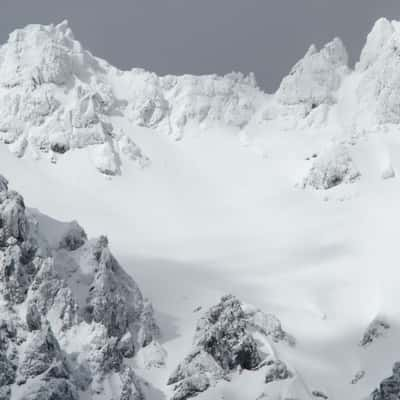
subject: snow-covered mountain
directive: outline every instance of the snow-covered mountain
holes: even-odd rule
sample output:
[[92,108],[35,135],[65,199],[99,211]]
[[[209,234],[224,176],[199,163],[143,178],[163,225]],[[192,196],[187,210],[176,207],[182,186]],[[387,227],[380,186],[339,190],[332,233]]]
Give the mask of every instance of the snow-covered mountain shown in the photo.
[[[83,49],[66,22],[52,26],[31,25],[14,32],[0,51],[0,171],[34,208],[27,209],[21,196],[8,188],[7,180],[0,178],[0,399],[61,399],[182,400],[196,396],[199,400],[232,399],[308,400],[313,399],[390,399],[400,397],[398,340],[400,335],[397,252],[400,151],[400,84],[398,68],[400,49],[400,23],[381,19],[374,25],[355,69],[350,66],[344,44],[337,38],[319,50],[313,45],[283,80],[276,94],[266,94],[257,86],[254,75],[159,76],[143,70],[121,71]],[[96,240],[89,240],[78,223],[59,222],[77,219]],[[105,233],[124,270],[111,253]],[[139,286],[154,305],[145,300]]]

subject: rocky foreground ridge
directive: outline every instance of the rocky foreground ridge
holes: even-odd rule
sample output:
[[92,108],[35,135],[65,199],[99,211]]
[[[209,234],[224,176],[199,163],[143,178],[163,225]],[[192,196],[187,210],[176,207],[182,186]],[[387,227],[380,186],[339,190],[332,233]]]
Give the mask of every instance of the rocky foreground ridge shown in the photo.
[[84,231],[77,223],[62,224],[54,222],[49,236],[42,229],[37,216],[25,208],[24,200],[19,194],[8,189],[7,181],[1,177],[0,182],[0,399],[59,399],[67,400],[80,399],[84,394],[94,399],[98,397],[138,400],[143,398],[139,383],[129,361],[141,349],[149,345],[158,346],[157,340],[159,330],[155,321],[151,304],[145,299],[133,279],[124,271],[110,252],[106,236],[89,241]]

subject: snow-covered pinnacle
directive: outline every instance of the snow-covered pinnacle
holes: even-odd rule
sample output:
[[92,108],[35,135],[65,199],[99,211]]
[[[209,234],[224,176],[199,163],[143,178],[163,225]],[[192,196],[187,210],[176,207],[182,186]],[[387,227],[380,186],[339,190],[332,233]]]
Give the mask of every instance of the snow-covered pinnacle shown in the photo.
[[281,84],[276,94],[278,101],[290,105],[305,104],[314,108],[324,103],[330,103],[334,102],[334,94],[340,86],[343,77],[348,71],[348,55],[345,47],[340,39],[336,38],[324,46],[319,52],[313,44],[309,49],[306,54],[292,69],[289,75],[283,79]]
[[364,71],[375,62],[380,55],[384,48],[395,31],[394,27],[390,21],[385,18],[381,18],[375,23],[373,28],[367,37],[367,40],[360,57],[360,60],[356,67],[357,71]]
[[400,124],[400,23],[396,21],[389,22],[387,19],[380,19],[375,25],[368,37],[359,62],[357,66],[357,71],[361,74],[361,79],[357,91],[359,107],[356,123],[360,130],[367,131],[374,131],[379,130],[379,127],[386,124]]

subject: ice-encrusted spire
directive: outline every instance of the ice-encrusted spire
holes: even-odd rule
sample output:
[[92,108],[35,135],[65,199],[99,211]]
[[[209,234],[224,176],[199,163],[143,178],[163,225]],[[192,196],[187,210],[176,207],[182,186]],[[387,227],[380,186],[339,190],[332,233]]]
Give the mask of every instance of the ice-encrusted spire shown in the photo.
[[367,40],[360,57],[360,60],[356,67],[357,71],[363,71],[367,69],[370,65],[374,63],[379,56],[390,39],[395,31],[393,24],[389,20],[385,18],[381,18],[375,23],[373,28],[367,37]]
[[308,103],[314,107],[324,103],[332,103],[332,94],[339,88],[343,75],[347,72],[348,56],[347,51],[343,43],[339,38],[336,38],[328,43],[319,51],[317,49],[315,45],[310,46],[306,54],[292,69],[289,75],[284,78],[276,94],[277,98],[281,103],[291,105]]
[[360,61],[356,67],[362,78],[358,87],[357,93],[360,110],[358,110],[360,128],[368,131],[378,129],[378,127],[384,124],[396,124],[400,123],[400,41],[400,22],[396,21],[392,21],[382,18],[376,22],[371,32],[368,36],[366,44],[361,55]]

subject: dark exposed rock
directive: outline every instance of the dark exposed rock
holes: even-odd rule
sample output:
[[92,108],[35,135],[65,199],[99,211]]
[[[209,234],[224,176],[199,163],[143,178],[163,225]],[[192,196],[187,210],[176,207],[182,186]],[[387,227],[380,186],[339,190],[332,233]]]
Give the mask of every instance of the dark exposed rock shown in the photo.
[[314,390],[313,389],[312,394],[315,398],[326,400],[328,400],[329,397],[323,392],[319,390]]
[[28,305],[28,307],[26,317],[26,321],[28,328],[30,331],[39,330],[41,329],[41,315],[36,304],[32,303]]
[[362,379],[365,377],[365,371],[363,370],[359,370],[361,371],[357,371],[353,378],[352,377],[351,384],[356,384]]
[[64,281],[60,279],[54,267],[54,261],[51,259],[46,259],[42,264],[33,281],[29,291],[29,298],[27,314],[27,323],[29,318],[33,322],[40,323],[37,319],[39,317],[36,312],[36,320],[34,319],[35,315],[31,313],[36,309],[40,315],[46,315],[53,307],[57,309],[57,314],[61,323],[61,329],[64,330],[71,327],[73,324],[78,322],[78,307],[73,296],[71,291]]
[[130,324],[140,318],[143,307],[143,297],[131,277],[124,272],[109,250],[106,243],[103,239],[100,244],[95,242],[93,253],[98,262],[89,296],[87,302],[87,316],[89,319],[102,324],[106,327],[109,335],[120,338],[126,333]]
[[208,389],[210,385],[210,382],[206,375],[200,374],[196,374],[180,382],[175,388],[175,393],[172,398],[172,400],[184,400],[195,396],[204,391]]
[[279,360],[274,360],[273,362],[268,365],[265,378],[265,383],[270,383],[275,381],[288,379],[293,377],[293,375],[288,369],[286,365],[286,364]]
[[210,309],[197,325],[195,341],[197,346],[212,356],[224,370],[231,370],[239,366],[244,369],[252,369],[258,366],[261,361],[256,342],[247,331],[247,323],[245,315],[240,303],[237,299],[232,296],[227,296],[222,298],[220,303]]
[[377,339],[385,334],[386,331],[390,329],[390,324],[385,321],[381,318],[376,318],[370,323],[361,340],[360,343],[361,346],[365,347],[371,344]]
[[394,400],[400,398],[400,362],[396,362],[393,367],[392,371],[393,375],[387,378],[382,381],[377,389],[371,394],[370,399],[373,400]]
[[283,362],[272,358],[270,363],[263,363],[263,357],[258,344],[253,335],[253,331],[275,341],[287,341],[287,335],[283,330],[279,321],[274,317],[263,314],[259,311],[244,306],[233,296],[229,295],[222,298],[218,304],[210,308],[198,322],[196,329],[193,349],[177,367],[168,380],[168,385],[175,385],[173,400],[183,400],[194,396],[206,390],[217,381],[223,379],[228,379],[230,374],[236,370],[266,368],[266,383],[291,378],[292,374]]
[[[89,241],[83,229],[75,222],[65,225],[54,221],[55,229],[65,230],[58,244],[41,229],[40,215],[26,211],[23,199],[18,193],[8,191],[7,182],[1,177],[0,182],[0,378],[0,400],[10,400],[10,387],[17,384],[19,399],[32,400],[78,400],[78,390],[98,395],[110,390],[108,377],[119,379],[120,389],[118,396],[119,400],[143,400],[143,394],[133,370],[124,366],[124,359],[133,357],[145,346],[151,345],[159,333],[151,304],[144,299],[137,285],[118,263],[109,250],[107,238],[103,236],[96,240]],[[69,346],[73,340],[75,348],[71,351]]]
[[11,396],[11,390],[10,386],[0,386],[0,400],[10,400]]
[[0,352],[0,387],[13,384],[15,382],[16,374],[16,368],[14,364],[10,362],[10,361],[7,357],[3,352]]
[[72,383],[65,379],[52,379],[52,380],[40,383],[38,386],[31,389],[20,400],[79,400],[78,394]]
[[129,367],[125,367],[121,373],[121,378],[122,386],[120,398],[119,400],[144,400],[144,396],[139,384],[138,380],[135,375],[133,370]]
[[77,222],[72,222],[68,230],[64,234],[61,239],[59,244],[59,248],[70,250],[72,251],[77,249],[83,245],[87,240],[87,236],[85,232],[81,226]]
[[0,203],[1,225],[4,232],[6,241],[7,239],[12,238],[22,242],[27,236],[27,219],[25,213],[25,205],[22,196],[13,191],[1,192]]
[[70,149],[68,144],[64,143],[51,143],[50,146],[51,150],[56,153],[63,154],[67,152]]
[[53,363],[63,361],[64,357],[62,354],[60,347],[49,325],[43,327],[43,330],[32,332],[24,348],[18,371],[18,380],[24,382],[29,378],[35,377],[43,373],[50,368]]
[[0,192],[3,192],[8,190],[8,180],[6,178],[1,175],[0,176]]

